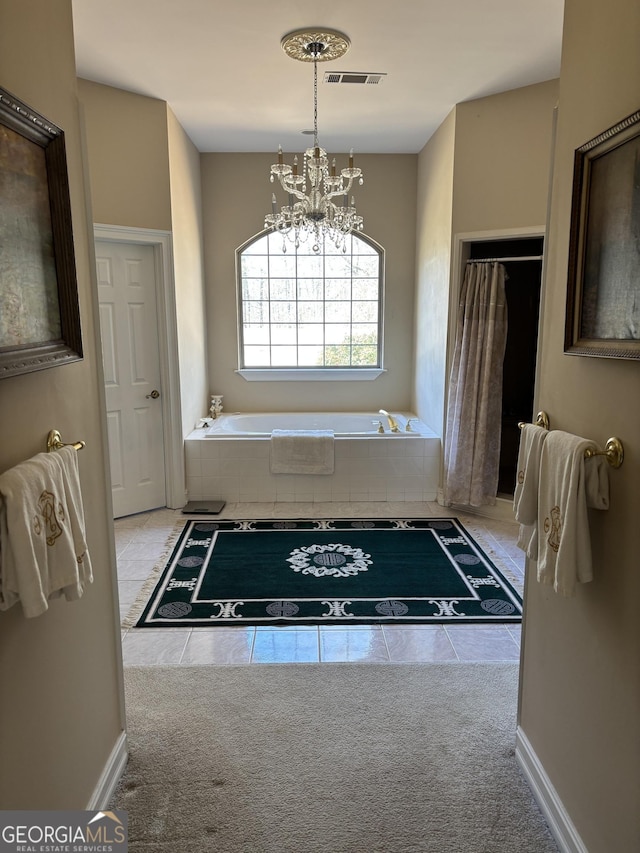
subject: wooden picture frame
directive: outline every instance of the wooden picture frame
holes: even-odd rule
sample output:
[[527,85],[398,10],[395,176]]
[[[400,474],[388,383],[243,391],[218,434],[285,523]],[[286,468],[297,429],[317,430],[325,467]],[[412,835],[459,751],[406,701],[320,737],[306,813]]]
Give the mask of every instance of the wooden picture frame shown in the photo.
[[567,354],[610,358],[640,359],[640,109],[575,151],[568,277],[567,306],[564,350]]
[[56,366],[83,359],[82,344],[64,131],[5,90],[0,87],[0,379]]

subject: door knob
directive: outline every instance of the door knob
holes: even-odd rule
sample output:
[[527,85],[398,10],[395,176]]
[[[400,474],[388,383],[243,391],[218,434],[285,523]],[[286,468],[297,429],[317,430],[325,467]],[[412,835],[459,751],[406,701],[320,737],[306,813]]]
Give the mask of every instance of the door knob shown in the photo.
[[151,393],[146,395],[147,400],[148,399],[150,398],[155,399],[159,398],[160,394],[159,391],[154,389]]

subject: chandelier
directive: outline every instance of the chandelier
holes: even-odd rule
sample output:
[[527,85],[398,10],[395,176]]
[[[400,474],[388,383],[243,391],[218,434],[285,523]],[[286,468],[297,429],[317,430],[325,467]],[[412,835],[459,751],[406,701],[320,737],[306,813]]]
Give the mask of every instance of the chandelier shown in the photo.
[[322,250],[325,237],[346,253],[346,238],[349,233],[362,230],[364,220],[357,213],[353,196],[349,203],[349,195],[353,182],[357,177],[363,185],[362,169],[354,167],[353,148],[350,153],[348,165],[337,173],[335,157],[329,166],[328,154],[318,143],[317,94],[317,63],[342,57],[349,49],[350,41],[346,35],[337,31],[325,29],[321,31],[298,30],[285,35],[280,43],[288,57],[305,62],[314,62],[314,144],[304,152],[301,170],[296,155],[292,166],[284,163],[282,148],[278,149],[278,162],[271,166],[270,182],[274,183],[276,176],[287,197],[287,203],[278,210],[276,196],[272,193],[272,213],[265,215],[265,227],[283,235],[283,252],[286,252],[286,239],[291,240],[297,249],[301,242],[311,241],[314,254]]

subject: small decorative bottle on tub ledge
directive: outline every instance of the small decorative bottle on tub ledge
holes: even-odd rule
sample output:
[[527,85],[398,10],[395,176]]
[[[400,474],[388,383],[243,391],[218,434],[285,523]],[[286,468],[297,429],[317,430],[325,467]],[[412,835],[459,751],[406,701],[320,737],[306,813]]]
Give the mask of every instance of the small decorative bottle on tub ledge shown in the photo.
[[219,414],[221,414],[223,410],[223,406],[222,402],[223,398],[223,395],[211,395],[211,399],[210,414],[213,419],[217,418]]

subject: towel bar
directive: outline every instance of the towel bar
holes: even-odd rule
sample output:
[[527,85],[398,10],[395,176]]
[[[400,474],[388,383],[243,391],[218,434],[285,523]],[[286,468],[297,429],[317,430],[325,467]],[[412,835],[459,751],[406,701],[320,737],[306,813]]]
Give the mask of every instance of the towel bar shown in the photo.
[[57,430],[52,430],[48,433],[47,440],[47,452],[58,450],[65,446],[71,446],[78,451],[85,448],[86,444],[84,441],[80,441],[67,444],[62,441],[60,432]]
[[[545,411],[540,411],[537,415],[534,424],[543,428],[549,431],[550,425],[549,418]],[[525,422],[519,422],[517,426],[521,429],[525,426]]]
[[608,463],[614,468],[619,468],[622,464],[624,460],[624,449],[621,441],[617,437],[612,437],[607,440],[604,450],[597,450],[594,448],[588,448],[585,452],[585,458],[590,458],[597,456],[604,455],[607,459]]
[[[607,440],[604,450],[598,450],[594,447],[586,450],[584,455],[586,459],[596,456],[605,456],[609,464],[614,468],[619,468],[622,464],[624,460],[624,448],[622,442],[617,437],[612,437]],[[542,427],[547,430],[549,429],[549,418],[545,411],[541,411],[536,415],[535,425]],[[525,425],[525,422],[519,422],[518,426],[521,430]]]

